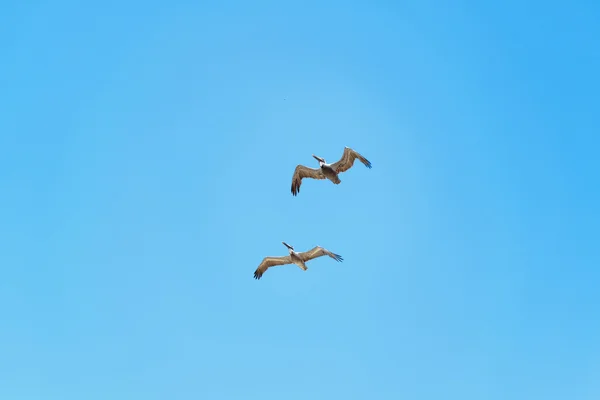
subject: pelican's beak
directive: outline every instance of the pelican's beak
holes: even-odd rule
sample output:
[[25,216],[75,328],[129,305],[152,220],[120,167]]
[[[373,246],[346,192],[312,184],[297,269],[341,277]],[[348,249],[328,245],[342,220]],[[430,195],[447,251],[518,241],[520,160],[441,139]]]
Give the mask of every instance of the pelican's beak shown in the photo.
[[294,248],[288,244],[284,242],[282,242],[287,248],[292,249]]
[[312,156],[317,160],[321,162],[323,162],[325,161],[321,158],[317,156],[316,156],[313,154]]

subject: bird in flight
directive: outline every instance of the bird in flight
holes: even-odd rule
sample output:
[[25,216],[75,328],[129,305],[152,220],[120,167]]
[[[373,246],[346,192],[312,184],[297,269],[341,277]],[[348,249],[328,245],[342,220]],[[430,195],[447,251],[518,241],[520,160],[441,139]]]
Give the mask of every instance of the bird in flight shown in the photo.
[[343,262],[343,258],[339,255],[331,252],[319,246],[317,246],[310,250],[305,252],[298,252],[294,251],[294,247],[284,242],[282,242],[288,249],[290,255],[279,257],[271,256],[265,257],[255,271],[254,276],[255,279],[259,280],[269,267],[291,264],[295,264],[304,271],[308,269],[305,264],[307,262],[313,259],[326,255],[339,262]]
[[327,179],[337,185],[341,183],[339,176],[339,174],[346,171],[352,167],[357,158],[369,169],[372,167],[370,161],[354,150],[346,146],[340,160],[331,164],[326,163],[324,158],[312,155],[319,163],[319,168],[314,169],[302,165],[298,165],[295,170],[292,178],[291,193],[295,196],[299,193],[301,184],[303,178],[309,178],[321,180]]

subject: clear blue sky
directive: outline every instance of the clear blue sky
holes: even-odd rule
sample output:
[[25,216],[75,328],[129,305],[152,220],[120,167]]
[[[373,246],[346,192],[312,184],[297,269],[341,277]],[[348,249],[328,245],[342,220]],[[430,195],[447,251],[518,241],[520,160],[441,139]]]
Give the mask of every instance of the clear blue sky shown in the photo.
[[[317,399],[423,399],[427,400],[600,399],[600,182],[600,77],[600,5],[591,1],[339,2],[167,2],[4,1],[0,6],[0,178],[3,186],[0,201],[0,398],[8,400]],[[334,162],[346,146],[357,149],[374,163],[371,171],[360,164],[341,176],[342,184],[306,181],[298,197],[290,195],[291,174],[298,163],[316,167],[313,153]],[[343,264],[324,257],[311,262],[304,273],[295,266],[272,268],[257,282],[252,273],[265,255],[286,255],[283,240],[304,251],[318,244],[344,256]]]

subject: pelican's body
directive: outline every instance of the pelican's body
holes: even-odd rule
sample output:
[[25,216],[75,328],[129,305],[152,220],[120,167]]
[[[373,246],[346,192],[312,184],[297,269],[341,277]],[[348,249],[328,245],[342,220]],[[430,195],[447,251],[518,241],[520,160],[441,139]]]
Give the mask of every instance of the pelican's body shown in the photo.
[[255,271],[254,276],[255,279],[260,279],[266,270],[271,267],[274,266],[290,264],[294,264],[304,271],[308,269],[305,263],[313,259],[326,255],[340,262],[344,259],[339,255],[331,252],[319,246],[317,246],[306,252],[296,252],[293,247],[284,242],[282,242],[288,249],[290,255],[281,257],[265,257]]
[[295,196],[299,193],[301,184],[303,178],[321,179],[327,179],[336,185],[341,183],[339,176],[339,174],[346,171],[352,167],[356,158],[358,158],[367,168],[372,168],[370,161],[354,150],[348,147],[345,147],[344,152],[340,160],[330,164],[326,163],[324,158],[313,155],[314,158],[319,161],[319,169],[313,169],[299,164],[296,168],[292,180],[291,192]]
[[298,253],[293,250],[294,249],[289,249],[289,253],[292,263],[296,265],[302,269],[303,270],[307,270],[306,264],[298,254]]
[[324,158],[323,160],[319,160],[319,165],[321,172],[325,177],[325,178],[329,180],[335,184],[337,184],[341,183],[341,181],[338,175],[338,174],[332,166],[333,165],[325,163]]

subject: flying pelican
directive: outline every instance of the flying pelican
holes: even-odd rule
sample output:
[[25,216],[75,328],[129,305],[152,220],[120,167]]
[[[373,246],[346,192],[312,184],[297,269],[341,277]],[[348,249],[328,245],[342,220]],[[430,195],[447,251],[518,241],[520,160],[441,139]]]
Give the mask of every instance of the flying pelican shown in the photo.
[[323,179],[327,179],[331,181],[336,185],[341,183],[338,174],[348,170],[353,166],[355,159],[359,159],[366,167],[370,169],[371,165],[370,161],[354,150],[346,146],[340,160],[331,164],[327,164],[324,158],[312,155],[315,159],[319,161],[319,168],[317,169],[310,168],[303,165],[298,165],[295,170],[293,175],[291,189],[292,194],[295,196],[299,193],[301,184],[303,178],[309,178],[321,180]]
[[289,255],[280,257],[269,256],[264,258],[254,273],[254,279],[260,279],[267,269],[274,266],[290,264],[294,264],[306,272],[307,269],[305,263],[313,259],[326,255],[339,262],[343,261],[343,258],[339,255],[331,252],[319,246],[317,246],[306,252],[299,252],[294,251],[294,247],[284,242],[281,242],[289,249]]

